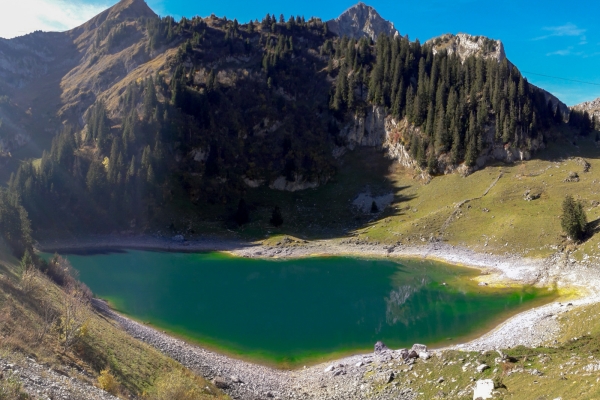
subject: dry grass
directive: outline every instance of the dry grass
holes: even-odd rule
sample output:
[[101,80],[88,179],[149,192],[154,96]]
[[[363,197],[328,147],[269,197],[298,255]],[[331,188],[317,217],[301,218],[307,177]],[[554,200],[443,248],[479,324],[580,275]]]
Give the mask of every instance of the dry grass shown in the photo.
[[[175,361],[163,355],[153,348],[131,337],[109,320],[94,311],[74,293],[70,293],[57,286],[43,274],[36,270],[29,271],[20,276],[15,272],[18,264],[4,253],[4,260],[11,260],[11,264],[4,266],[12,274],[0,273],[0,350],[1,354],[16,358],[19,354],[34,358],[39,362],[79,378],[83,375],[67,371],[83,371],[96,378],[93,382],[106,390],[124,397],[138,397],[150,393],[159,393],[163,380],[168,381],[173,374],[179,376],[179,386],[195,388],[196,399],[221,399],[228,398],[209,382],[195,375]],[[209,387],[204,392],[198,389]]]

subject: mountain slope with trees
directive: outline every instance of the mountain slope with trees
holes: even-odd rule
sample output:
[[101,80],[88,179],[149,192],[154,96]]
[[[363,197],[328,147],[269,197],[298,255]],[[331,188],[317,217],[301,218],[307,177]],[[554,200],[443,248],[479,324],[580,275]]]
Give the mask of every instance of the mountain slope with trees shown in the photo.
[[[47,83],[62,88],[54,106],[36,109],[50,115],[58,133],[40,157],[22,164],[10,178],[9,191],[20,198],[37,228],[70,230],[83,225],[104,231],[118,229],[147,230],[162,226],[176,215],[202,215],[236,225],[236,218],[230,212],[250,190],[296,191],[321,186],[334,178],[347,149],[354,148],[347,133],[360,125],[378,125],[370,131],[386,138],[362,142],[380,148],[384,144],[411,159],[409,163],[429,177],[458,170],[467,174],[492,159],[513,160],[526,159],[562,134],[563,127],[585,135],[591,131],[584,118],[568,117],[544,92],[533,87],[506,58],[488,57],[440,48],[443,39],[423,44],[395,34],[380,34],[377,39],[338,37],[321,19],[267,14],[262,20],[246,24],[214,16],[188,19],[158,18],[142,0],[124,0],[81,26],[64,34],[69,45],[51,42],[72,55],[68,62],[45,75],[61,78]],[[497,41],[481,39],[491,52]]]

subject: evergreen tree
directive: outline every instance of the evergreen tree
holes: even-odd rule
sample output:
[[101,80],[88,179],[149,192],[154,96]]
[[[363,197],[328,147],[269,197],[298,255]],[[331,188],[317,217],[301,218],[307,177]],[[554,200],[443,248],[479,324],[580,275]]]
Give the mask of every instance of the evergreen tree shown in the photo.
[[249,220],[249,211],[246,203],[244,199],[240,199],[237,209],[234,215],[234,219],[236,223],[240,226],[245,224],[250,221]]
[[282,225],[284,223],[280,208],[277,205],[272,211],[271,219],[270,220],[270,224],[276,227],[278,227]]
[[573,240],[580,240],[584,238],[587,226],[587,218],[581,202],[579,201],[575,201],[571,195],[567,195],[563,201],[562,210],[561,225],[563,230],[567,235],[567,236]]

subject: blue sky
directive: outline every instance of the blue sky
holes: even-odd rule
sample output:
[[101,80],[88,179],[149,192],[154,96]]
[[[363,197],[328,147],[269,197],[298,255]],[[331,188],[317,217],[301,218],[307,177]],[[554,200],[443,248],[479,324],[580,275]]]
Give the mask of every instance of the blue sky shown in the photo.
[[[531,82],[551,92],[569,105],[600,97],[600,27],[596,21],[600,12],[600,3],[592,0],[571,2],[552,0],[530,2],[513,0],[495,1],[467,0],[370,0],[365,2],[377,9],[383,18],[392,21],[401,34],[424,41],[444,33],[467,33],[486,36],[503,41],[508,58],[515,64]],[[185,16],[190,17],[196,15],[207,16],[212,13],[245,22],[251,19],[261,19],[266,13],[290,15],[318,16],[326,20],[334,18],[356,2],[351,0],[286,2],[269,0],[232,0],[217,2],[200,2],[185,0],[146,0],[151,8],[161,15]],[[9,6],[3,6],[0,15],[0,37],[9,37],[23,34],[36,29],[49,30],[66,30],[78,25],[114,2],[110,0],[20,0]],[[574,82],[535,75],[539,74],[587,82],[595,85]],[[31,15],[25,21],[22,15]]]

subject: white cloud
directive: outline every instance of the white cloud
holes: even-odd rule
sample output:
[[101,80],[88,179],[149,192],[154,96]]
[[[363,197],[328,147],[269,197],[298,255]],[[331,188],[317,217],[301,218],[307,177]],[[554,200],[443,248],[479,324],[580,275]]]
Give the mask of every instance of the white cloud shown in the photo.
[[555,55],[564,56],[571,55],[573,47],[569,47],[569,48],[561,50],[553,51],[555,52],[550,52],[545,55],[549,56]]
[[581,36],[580,40],[579,45],[584,45],[588,43],[587,38],[584,34],[583,36]]
[[[543,30],[549,32],[548,34],[532,39],[535,40],[541,40],[546,39],[551,37],[572,36],[579,36],[583,35],[586,31],[586,29],[580,28],[575,25],[571,23],[567,23],[567,24],[559,26],[551,27],[544,27]],[[585,36],[582,37],[585,38]]]
[[109,6],[106,1],[95,1],[95,2],[79,0],[15,0],[7,4],[2,6],[2,12],[0,12],[0,37],[6,38],[10,38],[30,33],[36,30],[51,31],[63,31],[71,29],[82,24]]

